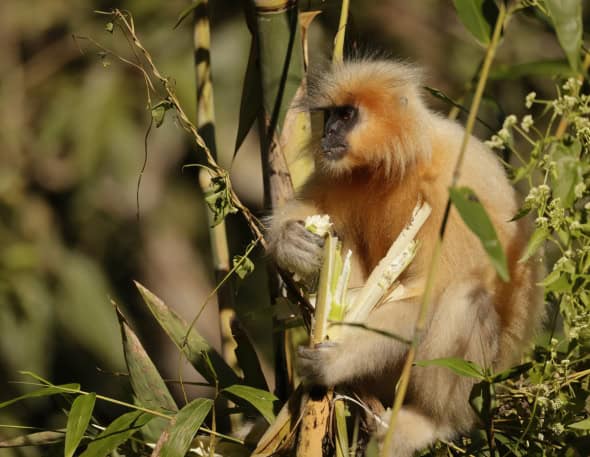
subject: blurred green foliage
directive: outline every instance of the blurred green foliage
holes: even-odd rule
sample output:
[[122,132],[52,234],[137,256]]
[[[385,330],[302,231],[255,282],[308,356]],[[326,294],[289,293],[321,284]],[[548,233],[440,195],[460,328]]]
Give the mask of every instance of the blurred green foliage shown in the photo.
[[[131,280],[139,278],[191,320],[212,287],[204,203],[191,170],[182,171],[182,165],[198,161],[195,149],[170,116],[150,135],[147,166],[139,194],[141,219],[137,220],[136,194],[137,181],[144,158],[144,138],[150,118],[140,73],[100,56],[90,44],[71,35],[88,36],[132,59],[128,45],[117,32],[107,33],[104,18],[92,10],[116,7],[131,11],[145,45],[172,79],[187,112],[194,117],[193,53],[190,20],[173,30],[180,12],[186,8],[189,0],[142,0],[70,2],[59,0],[20,2],[9,0],[0,3],[0,401],[11,398],[30,388],[9,381],[19,379],[18,370],[30,370],[57,382],[79,381],[84,388],[123,398],[121,383],[114,376],[97,371],[117,372],[125,369],[118,325],[109,297],[124,305],[153,358],[175,360],[163,368],[172,377],[176,370],[174,349],[164,345],[163,333],[149,319]],[[353,3],[349,37],[355,49],[383,48],[419,63],[428,69],[430,83],[458,101],[477,69],[482,50],[460,25],[451,1],[387,2],[373,0]],[[213,17],[212,57],[220,163],[231,169],[233,181],[246,202],[259,209],[261,200],[259,160],[251,136],[233,163],[241,83],[248,55],[248,33],[238,1],[211,1]],[[510,81],[512,64],[565,58],[549,26],[522,13],[506,31],[496,64],[503,70],[488,88],[495,100],[487,99],[481,116],[498,128],[504,112],[522,113],[524,96],[531,90],[552,94],[551,65],[547,74]],[[55,405],[48,402],[23,402],[21,409],[0,410],[0,423],[22,424],[50,427],[57,422]],[[268,306],[261,292],[266,279],[258,268],[240,289],[241,316],[256,330],[264,324],[256,312]],[[330,1],[310,39],[314,49],[324,48],[335,27],[339,2]],[[201,321],[207,341],[216,341],[215,307]],[[237,224],[233,252],[242,254],[248,231]],[[8,456],[41,455],[34,449],[3,450]],[[431,103],[446,111],[450,107],[431,99]],[[258,345],[268,344],[268,338],[256,337]],[[484,138],[491,132],[483,128],[477,132]],[[0,429],[0,438],[10,433]]]

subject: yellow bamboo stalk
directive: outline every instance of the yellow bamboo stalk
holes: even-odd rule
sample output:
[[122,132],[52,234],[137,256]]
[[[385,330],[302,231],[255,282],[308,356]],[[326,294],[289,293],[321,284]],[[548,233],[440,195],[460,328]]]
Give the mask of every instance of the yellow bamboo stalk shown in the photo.
[[[406,394],[411,372],[420,338],[425,328],[428,311],[441,253],[442,239],[444,232],[444,225],[441,229],[441,237],[436,242],[427,278],[425,290],[421,303],[419,315],[414,330],[414,337],[404,364],[396,392],[389,425],[380,452],[380,457],[388,457],[393,441],[393,435],[398,415],[402,407]],[[506,15],[506,6],[500,2],[498,16],[490,43],[487,49],[483,66],[467,121],[459,155],[452,178],[452,185],[456,184],[459,178],[465,152],[474,124],[481,99],[499,40]]]

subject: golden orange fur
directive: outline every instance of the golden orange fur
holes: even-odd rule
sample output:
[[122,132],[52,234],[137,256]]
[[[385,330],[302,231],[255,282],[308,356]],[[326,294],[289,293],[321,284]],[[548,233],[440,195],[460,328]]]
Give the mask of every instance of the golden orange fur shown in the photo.
[[[321,251],[310,239],[301,236],[292,222],[313,214],[329,214],[339,237],[353,253],[353,287],[361,285],[406,224],[417,201],[422,198],[432,206],[432,214],[418,236],[420,242],[418,254],[400,280],[410,290],[421,290],[424,284],[448,198],[448,189],[464,132],[461,126],[430,111],[421,100],[419,72],[397,62],[360,60],[341,64],[319,78],[311,90],[310,109],[330,105],[349,105],[358,108],[358,121],[347,135],[348,149],[340,160],[327,160],[318,141],[309,147],[316,159],[316,168],[296,200],[275,212],[269,232],[270,250],[282,267],[307,275],[319,267]],[[535,286],[537,269],[533,262],[519,263],[529,232],[525,221],[508,222],[518,209],[517,198],[496,158],[482,143],[472,137],[469,142],[459,184],[473,188],[489,214],[508,258],[511,282],[505,283],[497,276],[478,239],[464,224],[453,208],[450,213],[425,334],[419,347],[417,358],[427,360],[444,357],[460,357],[499,371],[516,362],[540,323],[543,314],[539,292]],[[391,456],[407,456],[441,438],[449,439],[473,426],[474,416],[467,401],[472,381],[455,375],[447,369],[434,367],[414,367],[407,402],[397,429]],[[373,333],[351,328],[335,345],[305,353],[301,363],[304,376],[312,382],[329,385],[348,384],[360,390],[369,390],[390,403],[407,347],[397,341]],[[411,339],[418,311],[420,296],[384,303],[370,315],[368,324]]]

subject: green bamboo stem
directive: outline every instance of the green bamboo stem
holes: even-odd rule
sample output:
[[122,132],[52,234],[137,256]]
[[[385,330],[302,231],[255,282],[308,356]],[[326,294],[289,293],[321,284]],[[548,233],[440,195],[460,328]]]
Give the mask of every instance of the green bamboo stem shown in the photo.
[[343,54],[346,28],[347,24],[349,9],[349,0],[342,0],[341,10],[338,27],[334,40],[334,47],[332,59],[332,63],[335,64],[341,63],[343,60]]
[[[394,432],[398,415],[401,409],[407,392],[411,371],[416,355],[416,351],[425,328],[434,284],[441,253],[442,241],[445,230],[447,217],[445,215],[440,232],[440,236],[435,246],[427,278],[425,290],[421,302],[419,314],[414,331],[414,337],[406,358],[399,381],[392,409],[390,422],[380,452],[380,457],[387,457],[392,446]],[[491,66],[499,41],[502,29],[506,16],[506,6],[500,1],[499,14],[496,22],[491,41],[487,49],[485,59],[470,110],[461,147],[452,178],[452,186],[456,185],[460,176],[460,172],[468,142],[472,131]]]

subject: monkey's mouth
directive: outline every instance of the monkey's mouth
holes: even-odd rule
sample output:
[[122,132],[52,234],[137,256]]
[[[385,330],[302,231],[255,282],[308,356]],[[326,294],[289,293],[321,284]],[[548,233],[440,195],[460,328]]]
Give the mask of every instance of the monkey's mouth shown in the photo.
[[326,159],[335,161],[340,159],[346,154],[347,150],[347,145],[340,143],[335,143],[324,137],[321,141],[322,150]]

